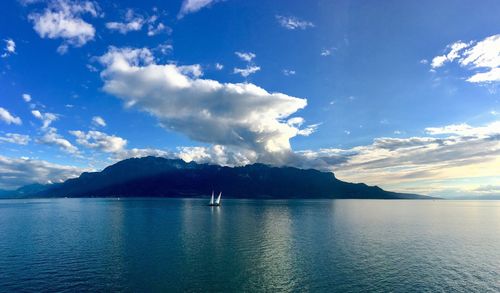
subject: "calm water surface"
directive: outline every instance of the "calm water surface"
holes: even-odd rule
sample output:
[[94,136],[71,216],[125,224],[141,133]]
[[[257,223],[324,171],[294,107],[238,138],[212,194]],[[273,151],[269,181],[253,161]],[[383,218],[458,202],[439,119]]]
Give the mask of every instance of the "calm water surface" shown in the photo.
[[192,292],[227,291],[359,292],[500,292],[500,201],[438,201],[294,200],[284,201],[225,200],[221,208],[206,207],[206,200],[186,199],[34,199],[30,200],[0,200],[0,292],[37,291],[125,291],[129,292],[178,291]]

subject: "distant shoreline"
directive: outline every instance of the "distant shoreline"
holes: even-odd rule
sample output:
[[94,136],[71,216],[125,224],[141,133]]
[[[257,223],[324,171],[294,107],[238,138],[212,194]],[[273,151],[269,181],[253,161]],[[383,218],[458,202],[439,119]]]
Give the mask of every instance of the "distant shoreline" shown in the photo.
[[[89,196],[67,197],[62,197],[58,196],[54,197],[43,196],[39,197],[35,196],[21,197],[0,197],[0,201],[2,199],[186,199],[209,200],[210,196],[208,194],[205,196],[175,196],[171,197],[167,196]],[[246,197],[237,197],[225,196],[224,200],[265,200],[263,201],[272,200],[333,200],[381,200],[385,201],[404,200],[449,200],[451,199],[433,197],[423,198],[339,198],[317,197]],[[471,200],[469,199],[458,199],[461,200]]]

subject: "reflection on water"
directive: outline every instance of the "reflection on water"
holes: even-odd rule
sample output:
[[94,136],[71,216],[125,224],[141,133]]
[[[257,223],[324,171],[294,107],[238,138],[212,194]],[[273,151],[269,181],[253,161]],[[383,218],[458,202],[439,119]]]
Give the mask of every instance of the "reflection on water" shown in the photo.
[[208,207],[205,200],[151,199],[38,199],[34,200],[0,200],[0,291],[135,291],[179,291],[196,292],[219,291],[309,291],[320,292],[343,291],[429,291],[500,291],[500,201],[380,201],[358,200],[280,200],[274,201],[226,200],[222,207]]
[[289,207],[285,205],[277,207],[265,207],[261,219],[262,225],[261,238],[258,259],[259,259],[258,270],[262,273],[258,275],[262,278],[262,288],[271,288],[282,291],[284,290],[289,291],[295,287],[293,273],[295,267],[293,261],[293,237],[291,229],[292,224],[290,214]]

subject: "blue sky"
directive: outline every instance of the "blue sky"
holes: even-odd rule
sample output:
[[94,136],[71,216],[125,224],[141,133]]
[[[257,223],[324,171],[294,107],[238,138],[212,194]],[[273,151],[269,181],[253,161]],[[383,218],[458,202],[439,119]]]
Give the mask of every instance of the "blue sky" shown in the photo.
[[0,37],[0,171],[0,188],[13,188],[32,182],[57,182],[86,170],[98,170],[120,159],[137,156],[155,155],[228,165],[240,165],[257,162],[334,171],[340,179],[379,185],[391,190],[449,196],[500,193],[500,93],[498,87],[500,80],[500,4],[496,1],[417,1],[237,1],[184,0],[174,1],[12,1],[1,2]]

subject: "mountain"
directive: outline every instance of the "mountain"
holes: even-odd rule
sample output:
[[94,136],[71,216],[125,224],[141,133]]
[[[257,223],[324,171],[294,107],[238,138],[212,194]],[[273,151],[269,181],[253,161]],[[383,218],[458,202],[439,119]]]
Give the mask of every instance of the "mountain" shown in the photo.
[[0,189],[0,198],[13,198],[24,197],[28,197],[43,191],[50,187],[52,187],[52,185],[44,185],[36,183],[32,184],[31,184],[23,186],[15,190],[6,190]]
[[344,182],[335,178],[333,173],[310,169],[306,170],[290,167],[273,167],[262,164],[256,164],[239,167],[224,167],[216,165],[188,163],[178,159],[170,159],[155,157],[125,159],[98,172],[84,172],[77,178],[67,180],[63,183],[47,185],[32,185],[23,187],[17,190],[17,196],[44,197],[196,197],[206,196],[213,191],[222,191],[226,197],[237,198],[348,198],[371,199],[424,199],[429,197],[412,194],[405,194],[386,191],[376,186],[368,186],[362,183],[355,184]]

